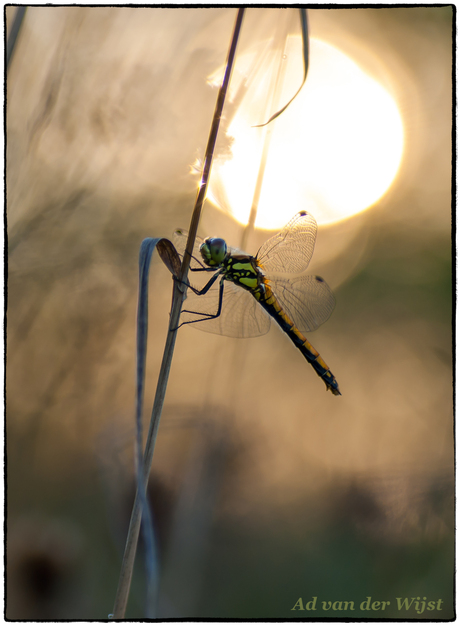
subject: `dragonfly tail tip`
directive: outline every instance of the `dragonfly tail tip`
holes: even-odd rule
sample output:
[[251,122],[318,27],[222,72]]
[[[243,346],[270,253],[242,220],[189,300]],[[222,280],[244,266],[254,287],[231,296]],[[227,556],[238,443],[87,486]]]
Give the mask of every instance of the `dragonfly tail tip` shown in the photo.
[[333,387],[329,385],[326,385],[328,390],[329,389],[332,393],[332,394],[336,396],[340,396],[342,395],[338,387]]

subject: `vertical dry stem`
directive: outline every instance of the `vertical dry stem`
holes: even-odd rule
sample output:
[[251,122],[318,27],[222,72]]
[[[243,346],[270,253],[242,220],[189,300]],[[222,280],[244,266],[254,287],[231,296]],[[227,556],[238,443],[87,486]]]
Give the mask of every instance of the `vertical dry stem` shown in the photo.
[[[215,145],[221,117],[235,56],[237,44],[244,14],[244,8],[239,8],[227,60],[224,78],[218,94],[216,105],[206,151],[202,178],[192,217],[185,255],[182,263],[180,276],[181,282],[175,281],[172,307],[170,317],[170,328],[167,338],[158,381],[144,456],[143,473],[143,483],[140,487],[145,493],[153,457],[154,448],[164,401],[176,338],[181,308],[184,295],[183,286],[188,273],[193,246],[196,235],[202,207],[206,196]],[[131,582],[142,515],[142,499],[137,492],[134,504],[121,568],[119,582],[113,612],[113,619],[123,619],[125,614]]]

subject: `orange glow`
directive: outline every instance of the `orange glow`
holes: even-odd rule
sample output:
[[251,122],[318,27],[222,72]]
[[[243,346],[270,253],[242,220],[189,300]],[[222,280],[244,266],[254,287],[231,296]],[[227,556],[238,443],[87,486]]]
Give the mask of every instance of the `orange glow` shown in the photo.
[[[402,158],[404,143],[403,123],[397,106],[391,95],[373,78],[362,70],[356,62],[332,45],[312,38],[309,75],[303,89],[283,114],[268,126],[255,128],[256,124],[265,122],[260,101],[253,96],[244,99],[229,126],[228,134],[234,139],[232,146],[233,158],[214,162],[209,198],[223,208],[222,188],[229,203],[228,208],[238,221],[244,224],[248,221],[265,138],[270,133],[270,146],[257,214],[256,226],[268,229],[278,228],[299,210],[306,209],[315,216],[319,224],[333,223],[365,210],[385,194],[397,174]],[[299,85],[299,64],[301,60],[301,37],[289,37],[286,57],[290,62],[284,70],[283,83],[278,102],[282,105],[292,97]],[[265,63],[265,73],[255,80],[267,81],[270,73],[276,73],[274,54],[272,62]]]

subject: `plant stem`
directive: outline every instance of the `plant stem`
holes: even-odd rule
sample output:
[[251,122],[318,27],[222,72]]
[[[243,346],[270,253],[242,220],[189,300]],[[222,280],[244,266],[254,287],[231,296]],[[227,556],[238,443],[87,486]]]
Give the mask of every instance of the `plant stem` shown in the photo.
[[[170,317],[170,329],[168,333],[155,396],[144,456],[143,471],[143,484],[139,486],[145,494],[152,462],[155,444],[161,416],[174,349],[182,304],[185,292],[184,286],[190,265],[191,255],[200,217],[208,186],[215,144],[235,56],[237,45],[245,8],[239,8],[227,60],[224,78],[218,94],[216,105],[206,151],[202,177],[192,217],[186,249],[180,272],[180,282],[174,280],[173,299]],[[131,518],[126,542],[112,617],[114,619],[124,619],[130,588],[142,516],[142,499],[137,492]]]

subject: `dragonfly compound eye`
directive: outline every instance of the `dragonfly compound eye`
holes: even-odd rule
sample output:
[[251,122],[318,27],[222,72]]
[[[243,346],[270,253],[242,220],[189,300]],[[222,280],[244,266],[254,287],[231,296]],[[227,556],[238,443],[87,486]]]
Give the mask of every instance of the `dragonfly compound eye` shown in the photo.
[[200,251],[204,260],[208,265],[213,266],[219,266],[224,260],[227,255],[227,247],[226,243],[223,239],[217,238],[207,238],[200,247]]

